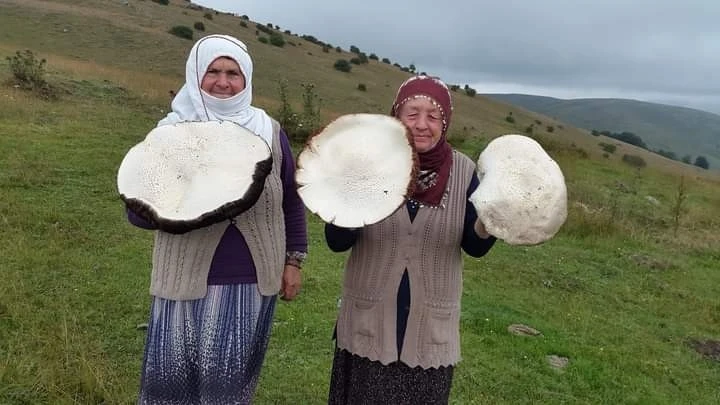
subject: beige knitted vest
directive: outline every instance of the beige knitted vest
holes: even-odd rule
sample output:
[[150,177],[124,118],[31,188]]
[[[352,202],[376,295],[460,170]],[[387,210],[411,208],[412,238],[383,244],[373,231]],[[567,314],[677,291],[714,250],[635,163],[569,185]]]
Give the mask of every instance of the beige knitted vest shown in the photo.
[[[421,207],[412,223],[405,205],[380,223],[364,227],[352,249],[345,272],[343,293],[337,326],[337,346],[357,355],[386,364],[399,360],[411,367],[429,368],[452,365],[460,360],[459,321],[462,280],[462,256],[460,248],[464,223],[467,192],[474,168],[473,161],[456,150],[453,155],[453,163],[444,201],[444,207]],[[411,304],[401,356],[398,357],[396,339],[397,297],[400,281],[406,268],[410,277]]]
[[[229,223],[222,222],[183,234],[177,235],[160,231],[156,231],[150,290],[150,294],[168,299],[179,300],[188,300],[201,298],[206,295],[208,274],[215,251]],[[279,135],[280,125],[273,120],[272,169],[266,180],[263,191],[255,205],[235,218],[235,225],[242,234],[247,244],[257,271],[258,284],[260,293],[264,295],[276,295],[280,289],[285,256],[285,226],[282,208],[283,190],[280,174],[282,161],[282,153]]]

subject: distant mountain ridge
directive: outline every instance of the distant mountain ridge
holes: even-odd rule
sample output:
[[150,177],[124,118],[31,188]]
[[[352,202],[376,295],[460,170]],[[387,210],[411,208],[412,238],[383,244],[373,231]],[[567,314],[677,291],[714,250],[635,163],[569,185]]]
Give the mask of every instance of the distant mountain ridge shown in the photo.
[[679,159],[689,154],[693,162],[697,156],[705,156],[713,170],[720,170],[720,115],[690,108],[625,99],[596,98],[574,99],[560,99],[551,97],[520,94],[484,94],[485,96],[563,121],[588,130],[619,132],[627,131],[636,134],[647,144],[649,149],[674,152]]

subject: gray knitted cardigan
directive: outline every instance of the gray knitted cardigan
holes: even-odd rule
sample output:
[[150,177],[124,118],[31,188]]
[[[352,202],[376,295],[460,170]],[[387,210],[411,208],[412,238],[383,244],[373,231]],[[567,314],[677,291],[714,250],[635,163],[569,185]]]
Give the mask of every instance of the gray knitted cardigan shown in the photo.
[[[346,267],[343,292],[337,327],[337,346],[357,355],[386,364],[399,360],[411,367],[429,368],[452,365],[460,360],[459,321],[462,284],[462,261],[461,248],[466,202],[466,194],[474,169],[474,163],[467,157],[455,151],[450,177],[446,191],[444,207],[421,207],[414,220],[410,221],[406,205],[381,222],[363,228],[354,244]],[[397,292],[403,273],[407,269],[410,279],[412,303],[400,359],[398,355],[396,340]]]
[[[150,290],[152,295],[175,300],[189,300],[205,297],[207,290],[207,278],[215,251],[228,225],[226,221],[182,234],[172,234],[156,230]],[[282,152],[279,136],[280,126],[273,120],[272,169],[265,182],[264,190],[255,205],[234,219],[235,225],[242,234],[247,244],[257,271],[258,284],[260,293],[264,295],[276,295],[280,289],[285,256],[285,225],[282,212],[283,189],[280,175],[282,159]]]

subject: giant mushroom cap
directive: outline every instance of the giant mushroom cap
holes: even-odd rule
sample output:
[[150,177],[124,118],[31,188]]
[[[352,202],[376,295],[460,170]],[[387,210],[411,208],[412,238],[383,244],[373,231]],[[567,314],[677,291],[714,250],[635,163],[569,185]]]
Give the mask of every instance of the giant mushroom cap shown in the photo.
[[246,128],[229,121],[209,121],[205,122],[186,122],[154,128],[143,141],[131,148],[124,157],[117,174],[117,185],[120,196],[128,208],[161,230],[172,233],[183,233],[235,217],[253,206],[262,192],[265,180],[272,167],[272,155],[269,147],[264,140]]
[[299,194],[306,207],[326,222],[342,227],[353,228],[377,223],[395,212],[412,193],[417,165],[417,159],[407,127],[394,117],[377,114],[348,114],[340,117],[330,123],[319,133],[311,138],[298,156],[296,178]]
[[533,245],[545,242],[553,237],[565,221],[567,216],[567,192],[563,174],[556,162],[552,159],[536,141],[526,136],[510,134],[499,137],[490,142],[480,155],[477,164],[477,171],[480,183],[477,189],[470,197],[480,219],[489,233],[512,245]]

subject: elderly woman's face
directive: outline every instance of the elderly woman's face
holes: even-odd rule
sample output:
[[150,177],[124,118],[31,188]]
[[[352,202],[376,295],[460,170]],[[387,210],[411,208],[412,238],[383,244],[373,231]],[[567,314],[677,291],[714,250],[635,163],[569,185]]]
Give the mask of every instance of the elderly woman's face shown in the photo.
[[442,132],[442,114],[440,108],[426,98],[420,98],[410,99],[402,105],[399,112],[398,117],[411,131],[417,152],[424,152],[428,151],[434,147],[440,139]]
[[223,99],[232,97],[245,89],[245,78],[237,62],[231,58],[221,57],[216,59],[211,63],[202,79],[201,89],[212,96]]

